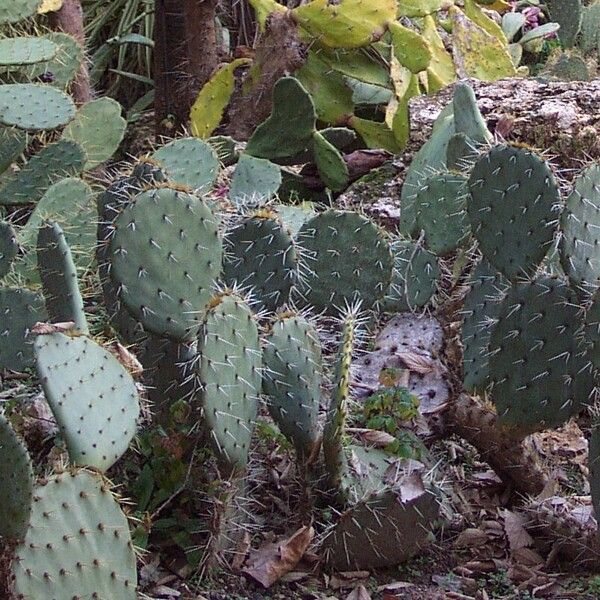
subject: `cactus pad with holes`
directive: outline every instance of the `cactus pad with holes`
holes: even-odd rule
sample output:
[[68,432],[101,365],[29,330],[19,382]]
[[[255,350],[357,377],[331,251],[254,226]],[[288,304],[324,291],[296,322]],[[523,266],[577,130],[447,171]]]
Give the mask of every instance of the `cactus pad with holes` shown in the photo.
[[137,583],[136,560],[127,519],[105,481],[99,475],[84,471],[54,475],[35,488],[31,523],[24,542],[14,550],[14,559],[11,566],[14,578],[13,591],[15,597],[30,600],[41,598],[71,599],[76,598],[110,598],[122,600],[135,600]]
[[219,235],[217,218],[207,206],[195,196],[169,188],[160,188],[142,193],[118,215],[114,222],[115,231],[110,244],[111,276],[120,288],[121,299],[130,312],[148,331],[178,340],[191,340],[195,335],[202,317],[201,313],[211,298],[214,281],[221,273],[222,253],[222,242]]
[[93,467],[105,472],[126,451],[135,432],[140,409],[136,385],[130,374],[112,354],[92,340],[84,336],[71,336],[60,333],[37,336],[34,346],[37,371],[46,397],[65,440],[70,458],[76,464]]
[[262,353],[258,335],[257,323],[249,308],[240,297],[228,293],[215,297],[211,303],[198,338],[198,348],[200,359],[198,366],[198,374],[201,384],[201,401],[204,418],[215,453],[222,467],[231,472],[243,471],[247,463],[251,439],[258,408],[258,397],[260,393]]
[[318,311],[324,311],[331,314],[345,305],[361,300],[363,309],[368,309],[383,297],[391,282],[393,263],[392,256],[385,236],[377,225],[357,213],[333,210],[329,210],[314,217],[303,225],[297,237],[305,264],[304,275],[299,291],[303,299]]

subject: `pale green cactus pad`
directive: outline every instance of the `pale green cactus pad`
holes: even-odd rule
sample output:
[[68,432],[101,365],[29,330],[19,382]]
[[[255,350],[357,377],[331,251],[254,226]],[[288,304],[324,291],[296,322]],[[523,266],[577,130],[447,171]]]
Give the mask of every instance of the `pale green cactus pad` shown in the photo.
[[135,600],[137,583],[136,560],[127,519],[102,476],[85,471],[54,475],[35,488],[31,523],[24,542],[15,549],[12,565],[13,593],[22,600],[38,600],[44,598],[62,600],[101,598],[119,600]]
[[137,387],[131,375],[111,353],[87,337],[54,333],[38,336],[34,344],[37,372],[46,396],[66,443],[70,458],[75,464],[93,467],[105,472],[127,450],[136,430],[136,422],[140,411]]

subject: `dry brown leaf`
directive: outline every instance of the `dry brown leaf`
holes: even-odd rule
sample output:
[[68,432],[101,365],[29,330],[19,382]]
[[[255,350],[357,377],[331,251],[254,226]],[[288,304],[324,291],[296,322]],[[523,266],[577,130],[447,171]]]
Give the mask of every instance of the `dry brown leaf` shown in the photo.
[[376,447],[383,448],[396,441],[396,437],[384,431],[374,430],[367,430],[361,432],[360,437],[366,442],[375,446]]
[[75,323],[72,321],[64,322],[51,324],[47,323],[41,322],[36,323],[31,329],[31,333],[39,335],[50,335],[56,333],[61,333],[66,332],[71,330],[75,327]]
[[525,528],[526,518],[521,515],[505,509],[502,513],[504,521],[504,528],[511,552],[513,552],[531,546],[534,541]]
[[309,546],[314,536],[314,529],[309,526],[305,526],[294,533],[291,537],[264,545],[260,548],[251,552],[243,572],[247,574],[267,588],[277,582],[281,577],[294,569]]
[[359,584],[346,598],[346,600],[371,600],[371,596],[364,586],[365,585]]
[[408,369],[413,372],[424,375],[435,371],[439,364],[437,361],[428,356],[412,352],[404,352],[396,354],[405,364]]
[[231,567],[234,572],[239,572],[241,569],[244,563],[251,546],[251,538],[249,532],[245,531],[241,539],[238,541],[235,552],[235,555],[231,562]]
[[338,590],[338,589],[354,587],[360,580],[367,580],[370,576],[370,571],[349,571],[347,572],[339,572],[336,574],[331,576],[328,585],[331,589]]
[[474,528],[468,528],[461,532],[461,533],[454,542],[455,547],[460,548],[478,547],[487,543],[489,539],[487,534],[480,529]]
[[415,586],[416,584],[412,582],[399,581],[397,582],[393,582],[379,586],[377,589],[378,592],[392,592],[404,589]]
[[142,375],[144,371],[144,367],[133,353],[120,343],[116,341],[111,344],[109,348],[119,361],[133,377],[138,377]]

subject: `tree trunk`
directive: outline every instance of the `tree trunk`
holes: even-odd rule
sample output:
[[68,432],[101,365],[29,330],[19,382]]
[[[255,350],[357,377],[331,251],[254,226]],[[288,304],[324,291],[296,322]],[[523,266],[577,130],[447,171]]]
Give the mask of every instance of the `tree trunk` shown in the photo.
[[[85,51],[86,43],[84,30],[83,11],[79,0],[63,0],[62,7],[57,11],[49,13],[49,21],[52,29],[66,33],[74,37],[81,45]],[[74,101],[79,105],[83,104],[93,99],[93,92],[91,87],[88,67],[84,59],[77,75],[71,86],[71,91]]]

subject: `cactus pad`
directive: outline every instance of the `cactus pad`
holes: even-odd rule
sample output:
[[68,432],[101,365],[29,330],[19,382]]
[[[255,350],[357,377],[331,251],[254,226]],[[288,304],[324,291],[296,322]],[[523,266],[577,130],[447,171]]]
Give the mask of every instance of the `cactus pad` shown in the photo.
[[210,190],[217,178],[219,170],[219,161],[216,153],[212,146],[205,141],[195,138],[183,138],[172,141],[155,152],[152,157],[161,167],[170,181],[187,186],[196,191],[205,192]]
[[299,289],[302,298],[316,309],[331,314],[348,304],[361,300],[363,309],[368,309],[381,299],[388,288],[392,277],[393,260],[387,241],[379,227],[358,213],[330,210],[316,216],[303,225],[298,235],[297,240],[301,247],[306,273]]
[[216,455],[222,467],[229,472],[239,472],[245,469],[248,458],[251,439],[258,408],[258,398],[261,386],[261,370],[262,354],[258,334],[257,324],[250,310],[241,298],[234,295],[226,294],[213,298],[198,339],[198,349],[200,357],[198,374],[201,384],[201,402],[204,420]]
[[263,379],[263,392],[267,399],[270,413],[284,435],[293,442],[297,452],[302,457],[309,457],[319,437],[318,417],[321,394],[322,372],[321,348],[317,332],[311,324],[300,315],[292,314],[276,319],[269,334],[263,353],[265,371]]
[[16,173],[6,177],[0,190],[0,205],[10,205],[31,203],[40,200],[45,193],[57,178],[77,174],[83,171],[86,159],[83,149],[74,142],[66,140],[61,140],[45,147]]
[[574,46],[582,24],[583,8],[582,0],[546,0],[546,4],[550,21],[560,24],[558,36],[565,47],[570,47]]
[[116,600],[135,600],[137,583],[136,562],[127,520],[106,483],[99,475],[82,471],[75,473],[63,473],[51,477],[35,489],[31,524],[23,543],[15,549],[15,557],[12,564],[14,597],[30,600],[41,598],[71,599],[76,598],[112,598]]
[[136,385],[130,374],[112,354],[86,336],[70,336],[59,333],[37,336],[34,344],[37,372],[47,399],[65,440],[70,458],[76,464],[93,467],[103,471],[107,470],[127,449],[136,429],[136,422],[140,410]]
[[575,293],[558,278],[543,277],[536,280],[514,284],[502,302],[497,324],[493,328],[490,340],[489,374],[492,385],[492,399],[498,412],[500,424],[520,436],[544,429],[558,426],[577,413],[590,398],[594,385],[593,378],[589,372],[588,361],[582,354],[584,348],[578,332],[582,323]]
[[14,431],[6,418],[0,412],[0,480],[4,483],[0,488],[0,540],[19,540],[24,537],[28,527],[31,510],[34,479],[33,471],[30,458],[26,448]]
[[51,32],[44,35],[44,38],[49,40],[57,46],[58,50],[55,57],[51,60],[46,62],[33,65],[26,70],[26,74],[30,80],[41,78],[49,80],[52,86],[63,90],[67,89],[69,85],[75,78],[84,60],[84,50],[80,42],[70,35],[62,32]]
[[262,204],[276,193],[281,184],[282,179],[280,167],[266,159],[256,158],[247,154],[241,154],[233,174],[230,187],[229,198],[235,205],[245,205]]
[[507,287],[507,283],[503,276],[490,267],[486,262],[482,261],[476,268],[470,279],[470,288],[465,298],[462,313],[464,317],[461,332],[463,351],[464,386],[467,391],[474,392],[485,389],[489,383],[489,367],[488,362],[489,345],[492,329],[500,314],[502,300]]
[[10,223],[6,222],[0,221],[0,278],[4,277],[10,270],[13,261],[17,255],[18,251],[18,244],[16,239],[14,230]]
[[35,292],[22,288],[14,288],[0,287],[0,368],[21,371],[33,365],[33,347],[31,341],[28,337],[31,329],[37,322],[46,320],[46,315],[43,298]]
[[511,280],[532,274],[543,259],[549,249],[558,223],[556,210],[560,200],[559,190],[553,175],[547,164],[534,154],[522,149],[506,146],[499,146],[492,149],[479,159],[472,170],[468,183],[471,196],[467,206],[474,234],[487,261]]
[[319,132],[315,131],[313,135],[313,146],[315,161],[320,177],[327,187],[333,191],[340,191],[347,187],[349,180],[349,175],[348,168],[342,155],[336,147],[331,143]]
[[19,21],[35,15],[38,8],[41,3],[41,0],[9,0],[0,4],[0,24],[11,23],[15,23]]
[[573,189],[567,200],[565,208],[561,216],[561,229],[562,233],[560,250],[561,264],[571,283],[574,287],[589,291],[600,286],[600,165],[592,164],[576,178]]
[[588,478],[593,507],[596,519],[598,519],[600,514],[600,427],[598,423],[598,414],[595,414],[589,442],[588,462],[589,474]]
[[0,173],[4,173],[19,157],[24,151],[27,145],[27,133],[19,129],[1,126],[0,129]]
[[161,188],[141,193],[132,204],[126,206],[114,221],[115,232],[110,244],[111,276],[120,288],[121,298],[127,308],[149,331],[178,340],[192,340],[202,319],[200,313],[210,300],[214,281],[221,273],[222,243],[219,236],[217,219],[206,205],[195,196],[169,188]]
[[469,236],[470,226],[466,212],[466,202],[467,196],[466,179],[461,175],[450,173],[442,173],[430,177],[425,180],[418,191],[415,199],[417,217],[416,222],[417,230],[425,232],[425,245],[430,251],[439,256],[444,256],[454,251]]
[[229,285],[249,290],[257,302],[265,309],[274,310],[287,301],[292,287],[298,279],[298,269],[296,249],[290,233],[274,213],[262,210],[245,218],[227,234],[225,244],[226,253],[223,265],[223,275],[225,282]]
[[0,86],[0,122],[5,125],[18,127],[22,129],[34,131],[45,130],[51,130],[66,125],[75,115],[75,107],[71,98],[61,91],[49,86],[34,84],[7,84]]
[[85,151],[87,159],[84,169],[88,170],[98,166],[107,160],[115,153],[124,137],[127,124],[121,115],[122,109],[120,104],[111,98],[105,97],[85,103],[77,112],[73,120],[68,124],[63,133],[63,138],[72,140],[78,143]]
[[37,243],[37,255],[39,268],[48,315],[51,322],[66,322],[71,321],[75,323],[75,329],[79,332],[85,334],[89,333],[83,302],[78,283],[77,270],[72,258],[71,251],[60,225],[54,222],[47,222],[40,227]]
[[58,49],[56,45],[49,40],[42,37],[15,37],[0,39],[0,66],[13,66],[31,64],[49,60],[53,58]]
[[394,258],[393,278],[382,304],[384,310],[390,312],[404,311],[422,307],[428,303],[436,291],[440,275],[440,271],[436,256],[421,246],[407,241],[397,241],[392,244],[391,248]]

